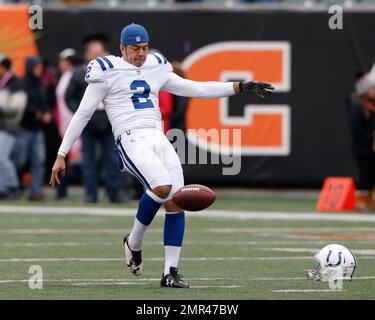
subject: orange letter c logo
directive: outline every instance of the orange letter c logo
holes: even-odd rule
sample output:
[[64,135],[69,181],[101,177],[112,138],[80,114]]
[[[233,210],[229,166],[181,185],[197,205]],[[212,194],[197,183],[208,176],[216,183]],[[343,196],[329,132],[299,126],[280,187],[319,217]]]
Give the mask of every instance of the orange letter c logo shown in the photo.
[[[202,99],[194,98],[190,100],[187,115],[187,129],[203,129],[203,131],[209,131],[214,128],[219,130],[226,129],[231,133],[229,139],[221,139],[219,134],[209,138],[204,134],[193,139],[188,138],[191,142],[198,141],[198,145],[214,152],[218,152],[223,147],[232,149],[237,154],[258,156],[265,155],[288,155],[290,151],[290,107],[286,105],[253,105],[249,104],[244,106],[244,116],[229,116],[229,98],[213,99]],[[291,67],[290,46],[289,42],[263,42],[242,41],[238,42],[221,42],[205,46],[192,53],[184,60],[182,65],[186,72],[187,78],[197,81],[228,81],[236,79],[241,80],[253,80],[269,82],[273,84],[277,92],[289,92],[291,87]],[[233,140],[236,131],[241,131],[241,145],[236,145]]]

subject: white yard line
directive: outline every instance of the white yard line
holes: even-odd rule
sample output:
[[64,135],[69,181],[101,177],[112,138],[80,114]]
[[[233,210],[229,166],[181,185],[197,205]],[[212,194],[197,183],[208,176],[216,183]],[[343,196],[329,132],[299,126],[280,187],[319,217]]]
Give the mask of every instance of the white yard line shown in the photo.
[[317,249],[311,248],[267,248],[263,247],[261,248],[254,248],[255,250],[264,251],[268,251],[287,252],[300,252],[315,253],[320,252],[318,251],[322,248],[315,248]]
[[[103,245],[101,246],[114,245],[119,245],[120,242],[68,242],[60,242],[62,243],[56,242],[26,242],[24,243],[6,243],[0,244],[0,246],[7,247],[34,247],[55,246],[89,246],[93,245],[98,246]],[[162,242],[159,243],[162,244]]]
[[[125,259],[121,258],[94,258],[72,257],[68,257],[64,258],[18,258],[0,259],[0,263],[37,262],[67,262],[71,261],[86,262],[101,262],[122,261]],[[309,256],[305,256],[293,257],[288,256],[284,257],[282,256],[280,257],[200,257],[180,258],[181,261],[224,261],[222,260],[231,261],[246,261],[261,260],[259,261],[268,260],[300,260],[313,259]],[[145,261],[164,261],[164,258],[160,257],[155,257],[151,258],[145,258]]]
[[90,262],[99,262],[103,261],[107,262],[112,261],[124,261],[124,259],[118,258],[82,258],[76,257],[78,258],[16,258],[4,259],[0,259],[0,263],[4,263],[27,262],[67,262],[71,261]]
[[[264,278],[258,278],[246,279],[242,279],[240,280],[257,281],[294,281],[307,280],[307,277],[266,277]],[[358,277],[353,277],[352,281],[357,280],[375,280],[375,276],[362,276]]]
[[[83,282],[81,283],[73,283],[70,285],[75,286],[89,286],[106,285],[112,285],[110,286],[117,285],[132,285],[130,286],[138,285],[136,286],[148,285],[148,283],[142,282],[115,282],[117,283],[109,282],[92,283],[90,282]],[[160,282],[160,279],[159,280]]]
[[[121,282],[115,283],[107,282],[109,283],[102,282],[104,283],[86,283],[82,282],[84,283],[73,283],[72,286],[85,286],[89,285],[93,286],[102,285],[112,285],[110,286],[117,285],[132,285],[130,286],[136,285],[140,285],[140,286],[144,285],[148,285],[148,283],[141,282],[135,283],[137,282]],[[230,289],[237,288],[241,288],[241,286],[230,285],[224,286],[226,285],[216,285],[218,286],[212,285],[200,285],[196,286],[190,286],[190,289],[196,289],[215,288],[226,288],[224,289],[232,288]]]
[[[269,241],[265,240],[261,241],[219,241],[215,240],[209,241],[184,241],[184,245],[199,245],[222,246],[231,246],[235,245],[242,246],[252,246],[263,245],[267,244],[270,245],[295,244],[299,244],[302,242],[305,244],[311,243],[312,244],[326,244],[328,241],[317,241],[301,239],[302,240],[278,241]],[[115,242],[40,242],[4,243],[0,243],[0,246],[7,247],[33,247],[56,246],[90,246],[94,245],[99,246],[119,245],[118,241]],[[163,245],[163,241],[145,241],[144,244],[147,245]],[[373,241],[361,241],[364,243],[368,243]]]
[[211,286],[209,285],[199,285],[201,286],[197,285],[199,286],[191,286],[189,287],[193,289],[197,289],[214,288],[241,288],[241,286],[229,285],[228,286],[220,285],[216,286],[212,285]]
[[[313,254],[318,253],[321,248],[270,248],[263,247],[259,248],[253,248],[253,249],[262,251],[266,251],[285,252],[292,252],[315,253]],[[362,255],[375,255],[375,249],[354,249],[353,251],[355,254]]]
[[[243,211],[209,210],[205,210],[201,212],[188,214],[189,218],[197,217],[202,218],[222,218],[246,220],[280,220],[313,221],[338,221],[361,222],[375,222],[375,215],[356,213],[327,213],[305,212],[265,212]],[[19,214],[62,215],[83,215],[106,216],[127,216],[134,217],[137,209],[119,208],[78,207],[47,207],[0,205],[0,213],[7,214]],[[161,209],[157,215],[162,215],[163,213]]]
[[[86,283],[99,282],[115,283],[120,282],[159,282],[161,278],[135,278],[135,277],[131,279],[121,279],[89,279],[43,279],[43,282],[82,282]],[[229,280],[236,280],[233,278],[189,278],[189,280],[194,281],[208,281]],[[19,283],[28,282],[31,280],[29,279],[17,279],[12,280],[0,280],[0,284],[3,283],[3,284],[10,283]]]
[[[0,263],[11,263],[46,262],[106,262],[124,261],[124,258],[90,258],[72,257],[70,258],[18,258],[0,259]],[[184,258],[180,258],[181,261],[241,261],[270,261],[293,260],[312,260],[312,256],[283,256],[279,257],[200,257]],[[164,258],[145,258],[145,261],[164,261]],[[362,256],[361,259],[370,260],[374,260],[375,258],[374,256]]]
[[270,290],[271,292],[280,293],[310,293],[317,292],[315,293],[326,292],[342,292],[346,290],[342,290],[324,289],[287,289],[285,290]]
[[[125,278],[119,279],[114,279],[110,278],[106,279],[102,279],[98,278],[99,279],[43,279],[43,282],[47,282],[51,283],[55,282],[62,283],[66,282],[69,283],[84,283],[88,284],[93,283],[113,283],[111,284],[120,283],[124,283],[155,282],[159,282],[161,278],[135,278],[129,279]],[[307,280],[306,277],[268,277],[264,278],[207,278],[189,278],[190,281],[253,281],[296,281]],[[1,279],[0,284],[23,283],[28,283],[31,279],[11,279],[13,280]],[[375,276],[363,276],[361,277],[355,277],[351,280],[375,280]]]
[[22,206],[4,205],[0,205],[0,213],[7,214],[27,214],[50,215],[83,215],[106,216],[130,216],[134,217],[137,209],[121,208],[111,208],[89,207],[59,207],[37,206]]
[[[18,229],[0,229],[0,234],[53,234],[51,235],[60,234],[108,234],[125,233],[130,232],[130,229],[104,229],[106,228],[100,229],[79,229],[81,228],[75,229],[63,229],[65,228],[57,229],[53,229],[49,228],[41,229],[37,228],[33,229],[26,229],[20,228]],[[158,233],[162,232],[162,229],[158,228],[148,230],[148,232],[153,233]]]
[[[308,228],[304,227],[289,228],[281,227],[280,228],[274,227],[267,227],[263,228],[259,227],[227,228],[217,228],[190,228],[189,232],[226,234],[224,233],[272,233],[276,232],[281,233],[295,233],[322,232],[327,233],[338,232],[343,235],[347,232],[375,232],[375,227],[351,227],[343,228],[321,227],[312,227]],[[84,229],[80,228],[73,229],[63,228],[54,229],[50,228],[27,228],[29,229],[22,228],[12,229],[6,228],[8,229],[0,229],[0,234],[105,234],[126,233],[130,232],[130,229],[122,228],[88,228]],[[159,234],[163,232],[163,229],[159,228],[150,228],[147,233]],[[300,236],[296,234],[293,239]],[[304,239],[312,241],[309,237]]]

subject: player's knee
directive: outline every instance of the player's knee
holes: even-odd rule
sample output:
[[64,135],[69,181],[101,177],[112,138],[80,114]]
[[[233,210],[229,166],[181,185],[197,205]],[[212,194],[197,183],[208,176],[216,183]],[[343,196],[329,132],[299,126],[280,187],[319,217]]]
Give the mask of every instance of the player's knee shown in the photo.
[[167,198],[172,188],[172,185],[162,185],[164,186],[159,186],[151,190],[152,192],[160,198],[164,199]]
[[167,212],[177,212],[184,211],[176,205],[173,201],[174,200],[168,200],[164,202],[164,207]]

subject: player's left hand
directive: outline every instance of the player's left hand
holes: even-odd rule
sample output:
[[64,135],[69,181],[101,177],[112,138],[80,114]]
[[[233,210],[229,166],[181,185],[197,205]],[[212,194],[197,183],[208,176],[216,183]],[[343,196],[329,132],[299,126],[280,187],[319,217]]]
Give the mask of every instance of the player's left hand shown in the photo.
[[62,155],[57,155],[57,156],[56,160],[52,169],[51,176],[49,184],[53,187],[57,184],[60,184],[59,176],[59,172],[62,176],[65,176],[66,170],[66,166],[64,157],[60,156]]
[[264,99],[266,98],[266,95],[272,94],[274,89],[274,88],[270,83],[254,81],[241,81],[239,85],[239,88],[240,92],[247,92],[254,93]]

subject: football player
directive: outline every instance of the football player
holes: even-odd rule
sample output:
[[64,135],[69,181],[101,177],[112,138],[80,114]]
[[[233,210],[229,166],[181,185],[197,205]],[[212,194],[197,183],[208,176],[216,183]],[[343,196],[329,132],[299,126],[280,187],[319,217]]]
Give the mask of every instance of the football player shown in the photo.
[[216,98],[229,96],[244,92],[253,93],[263,97],[274,89],[269,83],[252,81],[242,82],[198,82],[184,79],[173,73],[171,65],[164,56],[158,53],[148,54],[149,36],[145,28],[141,25],[131,24],[122,29],[120,41],[121,58],[111,55],[94,59],[89,63],[85,79],[89,83],[80,104],[66,131],[52,170],[50,182],[52,186],[59,182],[59,173],[65,175],[65,158],[71,147],[82,131],[100,103],[103,102],[110,121],[117,147],[116,151],[119,159],[119,169],[131,173],[142,183],[147,191],[141,197],[131,233],[125,236],[123,240],[126,264],[133,275],[141,275],[143,266],[141,252],[145,234],[159,208],[163,205],[166,211],[164,229],[165,267],[161,279],[161,287],[189,288],[189,284],[178,274],[178,263],[184,235],[185,217],[183,210],[172,201],[173,194],[184,185],[183,172],[179,158],[171,144],[163,133],[161,118],[158,102],[158,91],[163,90],[179,96],[206,98]]

